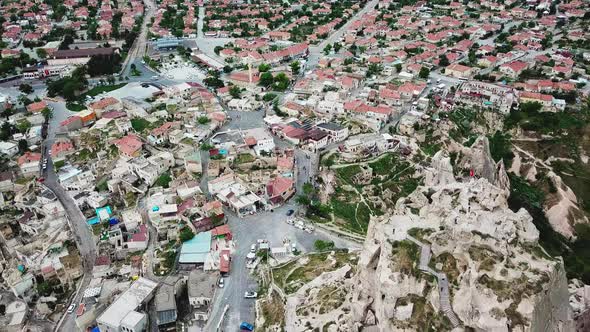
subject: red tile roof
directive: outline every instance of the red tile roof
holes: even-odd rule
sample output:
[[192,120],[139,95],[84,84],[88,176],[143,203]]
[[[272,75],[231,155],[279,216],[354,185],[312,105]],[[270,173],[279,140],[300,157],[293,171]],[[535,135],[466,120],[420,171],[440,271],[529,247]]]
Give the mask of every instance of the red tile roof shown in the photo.
[[24,164],[30,163],[33,162],[37,162],[41,160],[41,154],[39,153],[29,152],[25,152],[24,154],[17,159],[17,163],[22,166]]
[[140,139],[136,136],[132,134],[128,134],[130,135],[125,136],[122,138],[114,141],[114,144],[118,146],[119,150],[125,154],[130,155],[132,155],[139,150],[141,150],[143,144]]
[[34,113],[40,112],[48,106],[46,102],[44,101],[38,101],[40,102],[35,102],[28,105],[27,108],[28,111]]
[[285,192],[292,188],[293,184],[293,180],[290,179],[285,177],[279,176],[267,182],[266,190],[269,197],[273,197],[281,195]]

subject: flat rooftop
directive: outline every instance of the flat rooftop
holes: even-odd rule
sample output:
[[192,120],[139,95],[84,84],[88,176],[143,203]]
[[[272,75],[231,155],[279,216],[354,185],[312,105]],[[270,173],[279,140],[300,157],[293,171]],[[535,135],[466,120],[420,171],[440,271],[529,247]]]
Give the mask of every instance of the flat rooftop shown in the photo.
[[115,327],[119,326],[124,318],[128,316],[128,314],[140,307],[143,303],[155,290],[157,286],[157,283],[146,278],[140,277],[105,310],[97,319],[97,323]]
[[190,240],[183,243],[181,250],[179,261],[181,263],[204,263],[211,249],[211,242],[212,236],[210,231],[198,233]]

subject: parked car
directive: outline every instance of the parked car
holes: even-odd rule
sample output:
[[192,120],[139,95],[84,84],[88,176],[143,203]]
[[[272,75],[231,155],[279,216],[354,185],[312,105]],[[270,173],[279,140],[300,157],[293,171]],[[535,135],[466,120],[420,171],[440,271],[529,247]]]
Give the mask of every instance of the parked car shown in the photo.
[[224,286],[224,279],[220,277],[218,281],[218,286],[219,288],[223,288]]
[[288,218],[287,220],[286,218],[286,223],[290,225],[294,225],[294,220],[292,218]]
[[293,215],[294,211],[293,209],[289,209],[287,212],[287,216],[289,216]]
[[245,298],[249,299],[253,299],[257,298],[257,292],[247,291],[246,290],[244,297]]
[[75,306],[76,305],[72,304],[68,307],[67,312],[67,313],[71,313],[74,312],[75,308]]
[[251,324],[246,322],[242,322],[240,325],[240,328],[241,330],[252,331],[254,330],[254,326]]
[[301,229],[302,231],[305,227],[305,223],[303,221],[299,220],[295,223],[295,227]]
[[252,244],[251,247],[250,251],[251,253],[255,253],[257,248],[256,249],[256,244]]

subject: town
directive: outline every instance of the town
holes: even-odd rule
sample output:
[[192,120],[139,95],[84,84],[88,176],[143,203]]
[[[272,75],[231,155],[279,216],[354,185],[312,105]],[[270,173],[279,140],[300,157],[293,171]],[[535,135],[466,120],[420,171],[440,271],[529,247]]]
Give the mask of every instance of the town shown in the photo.
[[90,331],[94,332],[193,331],[588,331],[590,322],[590,0],[415,1],[373,0],[315,1],[169,0],[7,1],[0,2],[0,318],[0,331]]

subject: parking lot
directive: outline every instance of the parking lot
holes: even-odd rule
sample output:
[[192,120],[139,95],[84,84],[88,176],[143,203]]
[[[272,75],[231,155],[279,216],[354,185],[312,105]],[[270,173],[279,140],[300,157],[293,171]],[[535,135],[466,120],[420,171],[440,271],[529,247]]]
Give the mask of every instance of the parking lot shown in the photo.
[[[232,214],[228,214],[228,223],[231,228],[236,249],[232,259],[230,275],[225,278],[225,287],[219,290],[216,295],[217,299],[211,313],[207,328],[214,328],[222,317],[224,305],[230,305],[223,324],[229,332],[235,330],[242,321],[253,322],[255,317],[254,310],[254,300],[244,299],[245,291],[256,291],[258,286],[255,275],[251,275],[251,270],[247,268],[248,261],[247,257],[253,244],[258,244],[258,240],[267,240],[270,248],[274,248],[284,246],[287,239],[290,249],[293,245],[302,253],[314,250],[314,244],[315,240],[334,241],[336,247],[358,249],[362,245],[325,234],[316,230],[306,229],[293,215],[289,216],[287,214],[290,209],[296,211],[297,207],[295,203],[289,203],[271,212],[265,212],[243,218],[239,218]],[[293,220],[293,224],[286,223],[289,219]]]
[[172,59],[167,59],[163,60],[162,65],[160,69],[161,76],[168,79],[173,80],[177,80],[200,81],[206,78],[206,73],[202,70],[196,65],[187,61],[186,61],[178,56],[176,56]]

